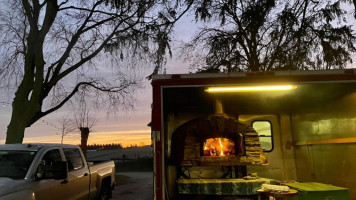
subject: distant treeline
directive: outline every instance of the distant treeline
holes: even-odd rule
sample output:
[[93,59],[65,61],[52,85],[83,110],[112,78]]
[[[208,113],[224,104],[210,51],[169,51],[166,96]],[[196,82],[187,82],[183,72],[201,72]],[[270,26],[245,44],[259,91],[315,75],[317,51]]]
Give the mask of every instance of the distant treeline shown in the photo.
[[114,143],[110,144],[92,144],[87,146],[87,149],[90,150],[103,150],[118,149],[123,149],[123,146],[119,143]]
[[136,144],[132,144],[126,147],[127,148],[135,148],[139,146]]

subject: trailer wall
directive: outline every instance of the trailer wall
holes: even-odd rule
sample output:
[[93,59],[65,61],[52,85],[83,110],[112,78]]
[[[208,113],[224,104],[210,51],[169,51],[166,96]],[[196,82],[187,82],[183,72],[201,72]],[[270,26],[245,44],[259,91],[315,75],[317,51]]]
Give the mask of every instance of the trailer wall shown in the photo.
[[297,179],[303,181],[313,181],[332,184],[343,187],[349,188],[351,199],[356,199],[356,161],[355,157],[356,149],[355,139],[356,135],[356,93],[352,93],[338,100],[334,101],[322,106],[315,105],[315,109],[307,111],[305,114],[300,114],[292,116],[292,121],[293,137],[295,141],[295,151],[297,174]]

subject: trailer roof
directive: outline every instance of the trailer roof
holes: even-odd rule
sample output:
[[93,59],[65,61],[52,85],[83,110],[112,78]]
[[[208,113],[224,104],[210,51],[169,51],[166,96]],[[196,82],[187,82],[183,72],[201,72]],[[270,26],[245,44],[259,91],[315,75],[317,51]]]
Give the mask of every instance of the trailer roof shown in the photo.
[[356,77],[356,69],[334,69],[330,70],[314,70],[294,71],[290,70],[280,71],[253,72],[241,72],[219,73],[206,73],[184,74],[162,74],[153,76],[153,81],[160,80],[168,80],[173,79],[177,80],[182,79],[214,79],[214,78],[218,79],[225,78],[242,78],[249,77],[258,78],[265,77],[263,78],[270,77],[294,77],[311,76],[315,76],[332,77],[337,78],[341,76]]

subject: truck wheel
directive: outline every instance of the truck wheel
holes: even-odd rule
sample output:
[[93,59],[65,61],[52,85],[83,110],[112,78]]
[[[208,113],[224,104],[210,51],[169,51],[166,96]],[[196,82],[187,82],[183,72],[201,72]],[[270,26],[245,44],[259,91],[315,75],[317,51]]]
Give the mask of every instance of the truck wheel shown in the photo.
[[102,189],[101,187],[100,192],[98,196],[97,200],[109,200],[110,198],[110,188],[109,188],[106,186],[102,186]]

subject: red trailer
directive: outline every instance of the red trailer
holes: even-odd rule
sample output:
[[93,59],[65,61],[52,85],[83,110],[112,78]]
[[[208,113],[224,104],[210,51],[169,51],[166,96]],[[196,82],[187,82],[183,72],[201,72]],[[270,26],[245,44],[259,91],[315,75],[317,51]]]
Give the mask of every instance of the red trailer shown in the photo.
[[[334,185],[349,191],[351,199],[356,199],[356,161],[352,156],[356,149],[356,70],[351,69],[343,70],[301,71],[250,72],[240,73],[189,74],[159,75],[153,77],[152,135],[154,152],[154,200],[173,199],[204,199],[204,195],[212,199],[248,199],[257,197],[253,190],[241,192],[239,188],[251,183],[256,187],[265,182],[298,180],[306,182],[315,182]],[[248,174],[258,177],[260,182],[245,181]]]

